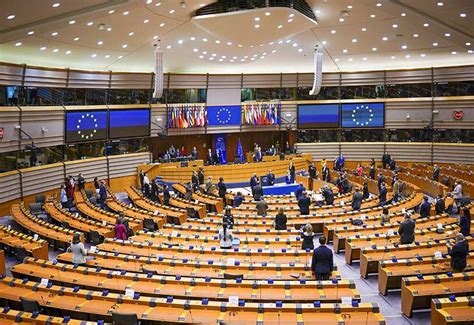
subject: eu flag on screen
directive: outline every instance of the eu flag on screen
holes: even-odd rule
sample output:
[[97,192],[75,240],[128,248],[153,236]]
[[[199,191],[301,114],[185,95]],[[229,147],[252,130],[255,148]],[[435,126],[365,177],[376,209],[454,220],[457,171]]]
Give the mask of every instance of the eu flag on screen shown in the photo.
[[207,109],[208,126],[215,126],[236,125],[240,125],[241,121],[241,105],[234,105],[232,106],[208,106]]
[[367,128],[384,127],[384,103],[356,103],[352,104],[342,104],[342,128]]
[[72,112],[66,112],[66,142],[77,142],[88,141],[103,140],[107,138],[107,111],[74,111]]

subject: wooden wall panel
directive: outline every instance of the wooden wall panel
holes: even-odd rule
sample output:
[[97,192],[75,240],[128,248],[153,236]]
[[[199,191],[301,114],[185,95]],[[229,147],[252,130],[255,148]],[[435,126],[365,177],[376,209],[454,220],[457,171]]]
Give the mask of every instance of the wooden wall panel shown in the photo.
[[71,88],[109,88],[110,84],[110,80],[111,74],[105,72],[99,73],[101,72],[90,72],[86,71],[70,70],[69,74],[69,78],[68,87]]
[[199,89],[203,89],[207,88],[207,74],[171,74],[169,78],[169,82],[168,89],[192,89],[194,88]]
[[448,67],[441,67],[433,69],[433,77],[435,82],[439,82],[462,81],[470,81],[474,80],[474,66],[472,65],[470,66]]
[[[434,110],[440,112],[434,116],[433,122],[434,128],[438,128],[442,129],[446,128],[453,129],[474,129],[474,96],[469,97],[464,100],[457,100],[455,101],[441,98],[437,98],[434,102]],[[455,120],[453,116],[454,111],[463,111],[464,115],[463,120]]]
[[153,86],[153,74],[147,73],[112,73],[110,81],[110,88],[115,89],[151,89]]
[[378,142],[356,142],[352,143],[342,142],[341,145],[341,152],[344,156],[346,160],[363,161],[369,162],[372,157],[376,160],[379,160],[382,156],[384,152],[384,147],[383,143]]
[[64,168],[62,163],[58,163],[42,166],[29,168],[21,170],[21,178],[23,186],[23,196],[33,195],[34,194],[51,190],[55,190],[59,189],[60,185],[64,183]]
[[99,158],[95,158],[65,162],[65,175],[67,176],[71,175],[77,179],[78,174],[82,173],[85,178],[87,182],[93,182],[94,177],[98,177],[100,179],[107,179],[107,162],[105,157],[101,157]]
[[340,147],[339,143],[296,143],[295,147],[299,151],[297,152],[312,154],[313,160],[317,160],[319,161],[323,159],[328,159],[326,160],[331,161],[340,154]]
[[[419,128],[423,128],[429,125],[431,119],[432,103],[431,98],[423,98],[415,101],[406,100],[402,101],[386,101],[385,120],[385,127],[390,129]],[[409,120],[407,117],[409,115]]]
[[474,144],[439,144],[435,143],[433,147],[433,161],[441,163],[451,163],[474,164]]
[[341,86],[347,86],[368,85],[384,85],[384,71],[369,71],[367,72],[353,72],[341,73]]
[[421,83],[431,83],[432,79],[432,69],[418,69],[416,70],[390,70],[386,71],[386,75],[385,76],[387,84],[398,84]]
[[238,74],[239,75],[209,75],[208,86],[208,88],[213,88],[234,89],[241,89],[242,81],[242,75]]
[[15,151],[19,149],[19,131],[15,127],[16,125],[20,125],[20,111],[18,107],[0,107],[0,127],[4,128],[4,132],[3,139],[0,139],[0,152],[4,152]]
[[67,70],[61,69],[52,69],[33,67],[28,66],[25,70],[24,86],[33,87],[46,87],[63,88],[67,86],[67,80],[68,74]]
[[[22,107],[22,129],[28,134],[34,138],[35,145],[39,147],[44,147],[60,145],[64,144],[65,116],[64,108],[59,106],[43,106],[41,107]],[[31,144],[31,141],[25,136],[23,136],[22,145]],[[45,133],[41,130],[45,128]]]
[[0,203],[12,200],[16,198],[20,197],[21,193],[19,183],[20,185],[20,174],[17,170],[4,173],[0,174]]
[[141,164],[152,163],[151,154],[148,152],[145,153],[140,153],[123,155],[111,156],[108,157],[109,173],[110,178],[124,177],[125,176],[136,175],[137,171],[137,166]]
[[427,162],[431,162],[431,143],[397,143],[388,142],[386,145],[386,150],[390,155],[394,157],[396,161],[406,161]]
[[0,63],[0,85],[20,86],[22,85],[24,65],[17,65],[5,63]]

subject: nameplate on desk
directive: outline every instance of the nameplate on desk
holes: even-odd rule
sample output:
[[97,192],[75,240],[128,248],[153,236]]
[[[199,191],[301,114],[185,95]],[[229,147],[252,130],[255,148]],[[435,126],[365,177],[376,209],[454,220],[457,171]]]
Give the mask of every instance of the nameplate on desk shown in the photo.
[[236,306],[238,306],[239,300],[239,296],[229,296],[228,301],[229,305]]
[[228,258],[227,261],[227,263],[225,264],[230,265],[234,265],[236,260],[234,259],[236,258]]
[[90,252],[93,253],[95,253],[97,250],[96,246],[91,246],[90,248]]
[[133,289],[129,288],[126,288],[125,291],[125,296],[129,298],[133,298],[135,293]]
[[39,238],[38,234],[34,234],[33,238],[34,240],[38,240]]
[[442,258],[442,253],[439,251],[435,251],[434,256],[436,258]]
[[158,210],[155,210],[154,213],[154,215],[158,215]]
[[49,281],[47,278],[42,278],[40,283],[39,286],[42,286],[46,287],[48,285]]
[[106,226],[107,222],[104,220],[102,223],[103,226]]
[[341,299],[341,303],[344,305],[351,305],[352,303],[352,297],[342,296]]

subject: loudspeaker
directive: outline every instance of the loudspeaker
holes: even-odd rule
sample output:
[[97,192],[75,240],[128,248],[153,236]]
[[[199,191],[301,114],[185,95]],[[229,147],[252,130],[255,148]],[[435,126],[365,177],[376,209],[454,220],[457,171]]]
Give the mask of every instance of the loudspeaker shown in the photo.
[[163,54],[159,46],[159,44],[155,44],[155,80],[154,87],[153,98],[161,98],[163,94]]
[[314,51],[314,68],[315,70],[313,84],[313,88],[310,90],[309,95],[313,96],[319,94],[321,88],[322,82],[322,69],[323,53],[319,51],[319,49],[317,45],[316,44]]

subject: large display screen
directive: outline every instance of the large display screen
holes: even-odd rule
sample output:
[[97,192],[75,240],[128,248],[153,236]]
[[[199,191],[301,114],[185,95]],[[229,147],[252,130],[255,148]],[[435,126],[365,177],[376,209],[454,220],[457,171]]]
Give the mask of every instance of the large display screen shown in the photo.
[[135,137],[150,136],[150,109],[131,109],[129,110],[110,110],[109,115],[109,138],[124,138]]
[[71,111],[66,113],[66,142],[70,143],[75,142],[102,140],[107,139],[107,111]]
[[339,104],[308,104],[306,105],[298,105],[298,128],[303,129],[312,129],[335,128],[339,128]]
[[342,104],[342,128],[371,128],[384,127],[384,103],[356,103],[352,104]]

